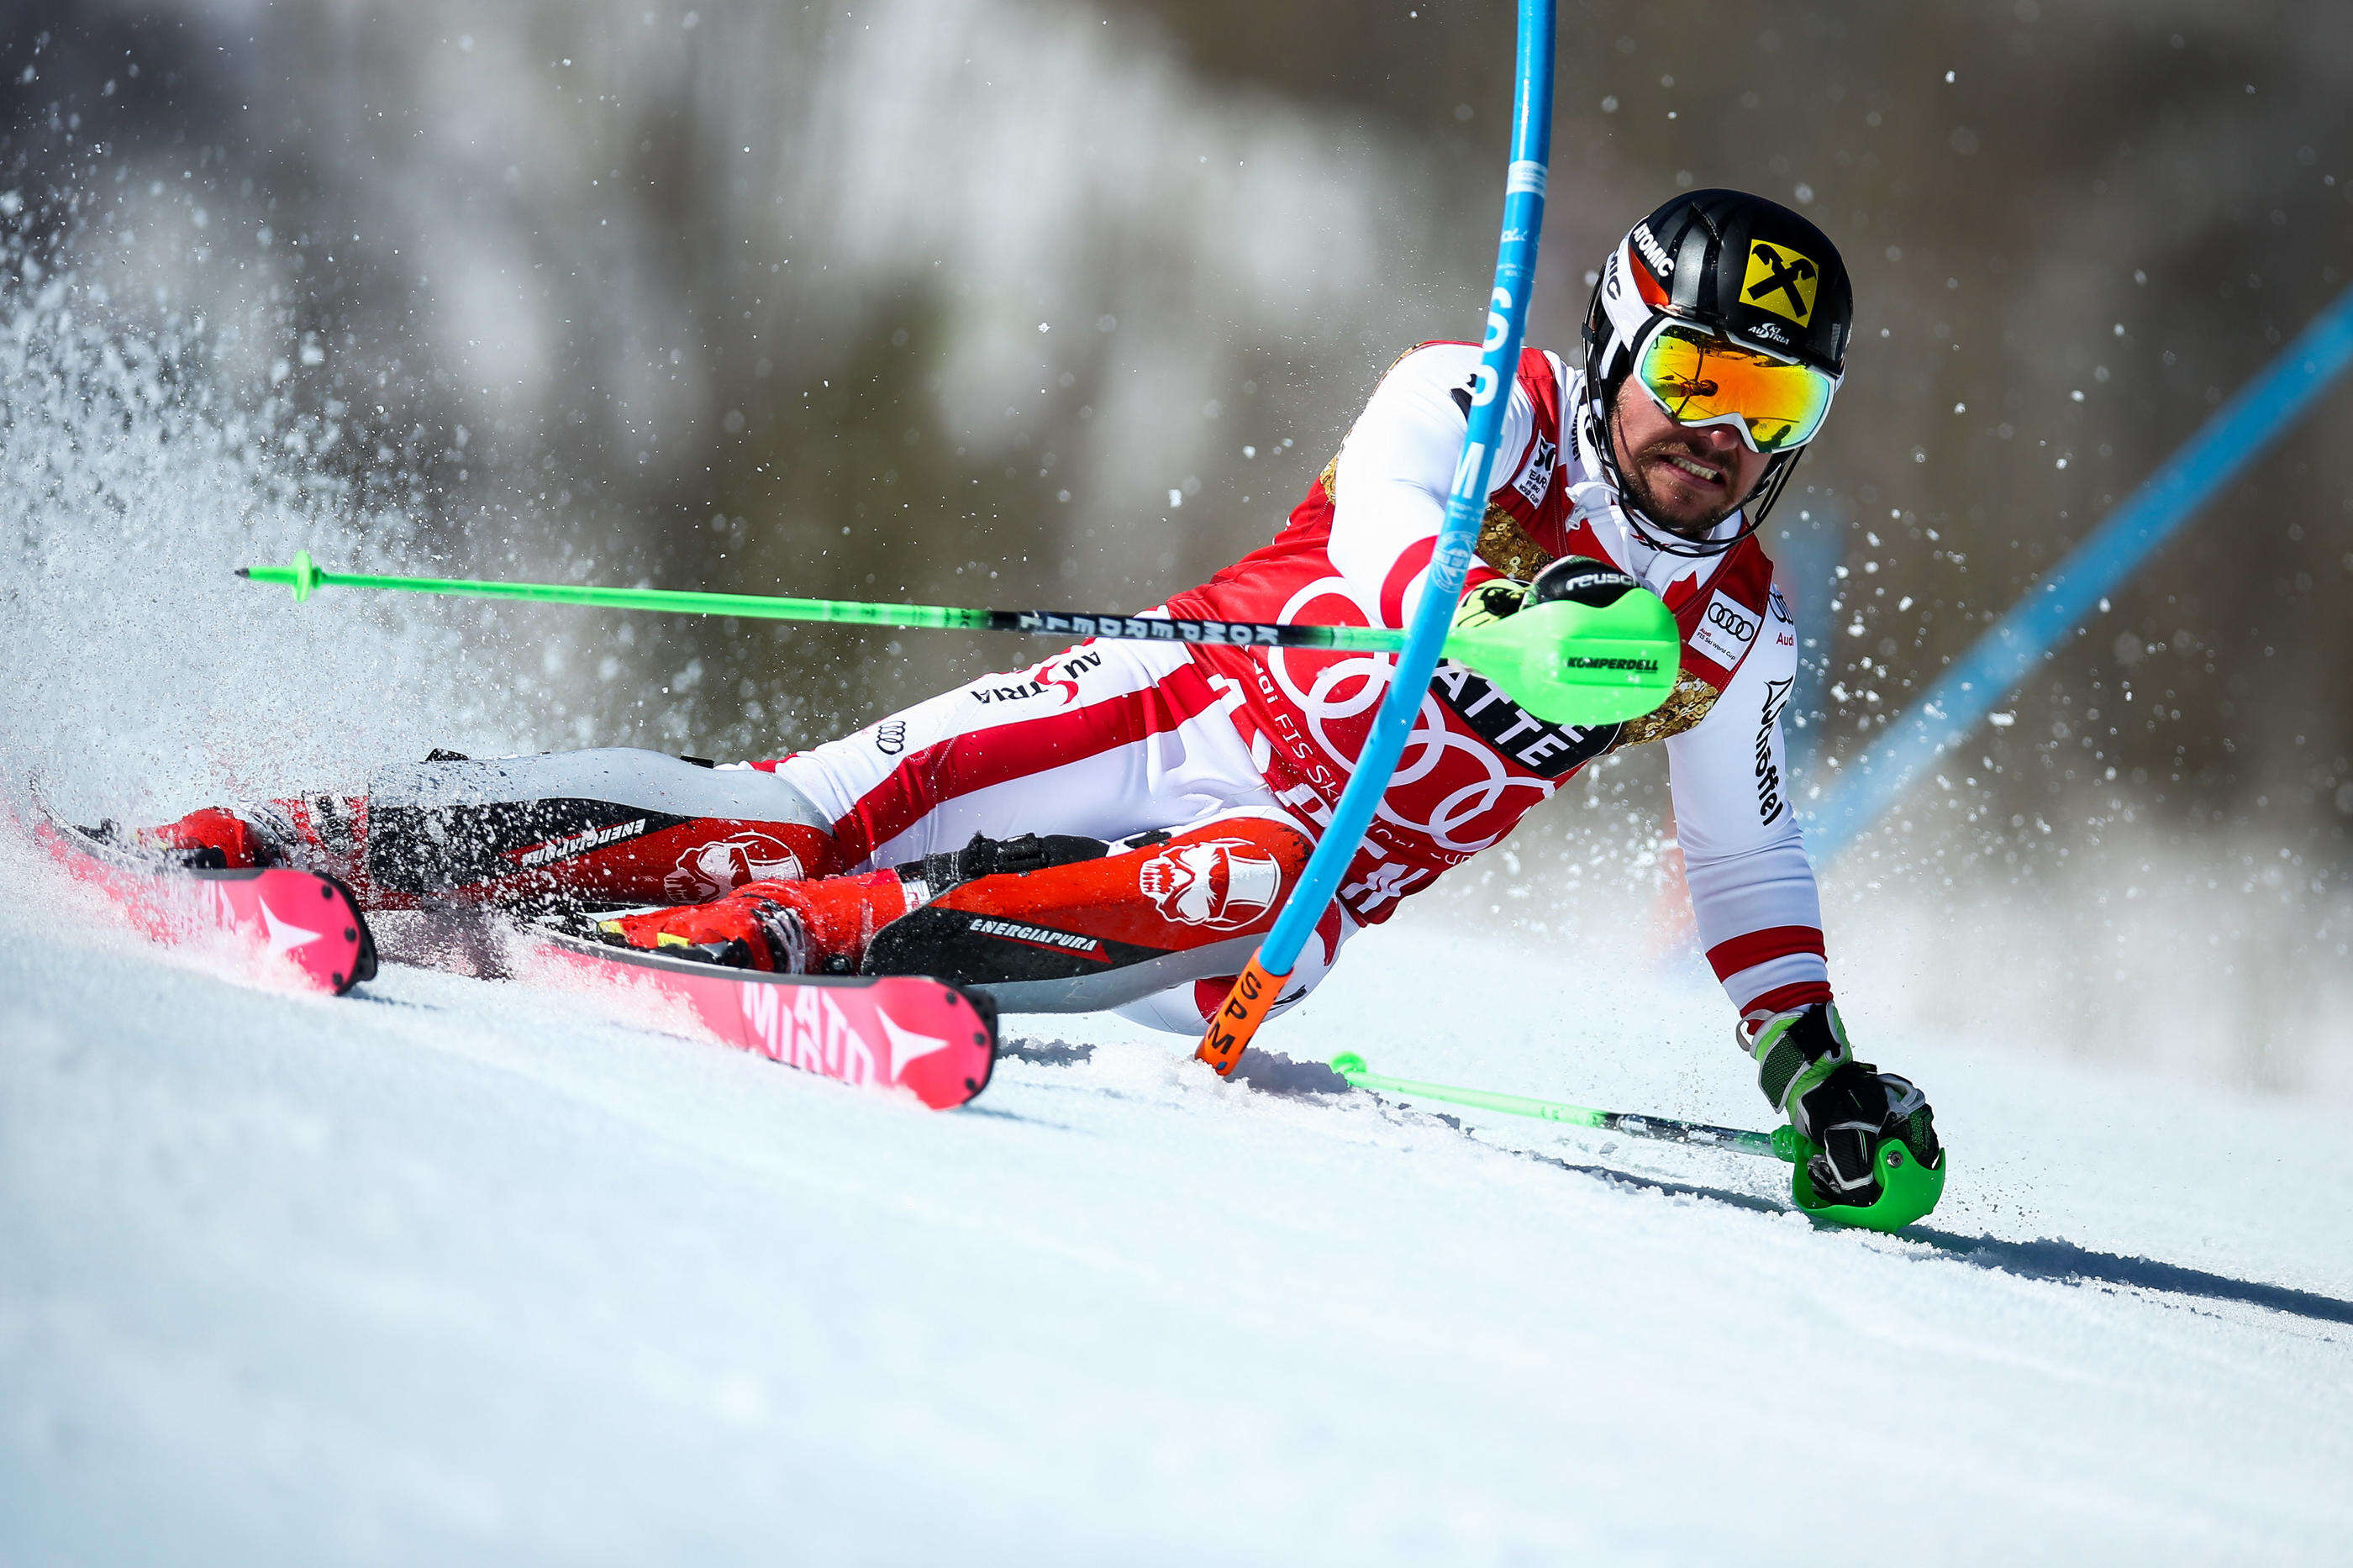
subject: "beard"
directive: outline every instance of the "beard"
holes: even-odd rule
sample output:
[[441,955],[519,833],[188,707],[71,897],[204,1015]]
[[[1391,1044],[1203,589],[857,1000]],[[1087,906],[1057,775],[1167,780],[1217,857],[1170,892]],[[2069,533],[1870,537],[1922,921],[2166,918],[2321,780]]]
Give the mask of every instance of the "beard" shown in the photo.
[[[1651,461],[1677,456],[1706,467],[1722,468],[1723,465],[1670,435],[1653,440],[1639,450],[1628,451],[1619,465],[1624,493],[1649,520],[1679,537],[1694,541],[1704,540],[1725,519],[1740,509],[1754,494],[1732,496],[1719,505],[1694,510],[1689,503],[1670,507],[1660,497],[1651,481],[1649,468]],[[1609,437],[1614,455],[1625,447],[1616,404],[1612,399]]]

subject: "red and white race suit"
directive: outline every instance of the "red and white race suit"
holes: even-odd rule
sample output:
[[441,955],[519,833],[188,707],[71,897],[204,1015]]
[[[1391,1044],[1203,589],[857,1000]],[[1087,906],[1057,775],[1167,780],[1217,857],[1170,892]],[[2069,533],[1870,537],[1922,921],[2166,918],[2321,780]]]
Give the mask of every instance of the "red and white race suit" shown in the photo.
[[[1665,742],[1681,843],[1702,941],[1736,1009],[1780,1009],[1830,997],[1816,888],[1789,804],[1779,717],[1796,679],[1796,631],[1767,558],[1752,538],[1698,560],[1655,552],[1628,522],[1589,455],[1597,435],[1576,377],[1554,355],[1524,353],[1506,417],[1472,588],[1503,576],[1525,578],[1558,555],[1591,556],[1627,570],[1662,595],[1683,634],[1681,677],[1663,708],[1633,722],[1582,730],[1537,721],[1471,669],[1442,664],[1377,816],[1341,886],[1340,910],[1303,961],[1294,984],[1318,978],[1350,930],[1387,919],[1401,898],[1499,840],[1588,762],[1622,745]],[[1395,660],[1387,655],[1092,640],[1018,671],[991,675],[810,751],[754,765],[794,785],[826,823],[846,867],[897,865],[959,847],[976,834],[1070,833],[1111,839],[1202,824],[1224,814],[1282,815],[1319,834],[1354,770]],[[1166,605],[1176,617],[1404,626],[1418,604],[1464,437],[1476,348],[1431,343],[1405,355],[1382,381],[1335,458],[1271,543]],[[1222,992],[1207,981],[1155,997],[1138,1012],[1171,1027],[1196,1029]],[[1193,906],[1181,897],[1161,900],[1171,920]]]

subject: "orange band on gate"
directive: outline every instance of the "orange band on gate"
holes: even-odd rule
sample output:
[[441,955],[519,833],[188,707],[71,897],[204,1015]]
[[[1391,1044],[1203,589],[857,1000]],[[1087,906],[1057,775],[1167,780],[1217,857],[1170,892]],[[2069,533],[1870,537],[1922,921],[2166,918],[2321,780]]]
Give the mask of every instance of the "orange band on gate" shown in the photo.
[[1271,975],[1264,969],[1257,953],[1252,955],[1222,1005],[1211,1019],[1196,1056],[1208,1064],[1222,1077],[1229,1077],[1257,1030],[1280,995],[1282,976]]

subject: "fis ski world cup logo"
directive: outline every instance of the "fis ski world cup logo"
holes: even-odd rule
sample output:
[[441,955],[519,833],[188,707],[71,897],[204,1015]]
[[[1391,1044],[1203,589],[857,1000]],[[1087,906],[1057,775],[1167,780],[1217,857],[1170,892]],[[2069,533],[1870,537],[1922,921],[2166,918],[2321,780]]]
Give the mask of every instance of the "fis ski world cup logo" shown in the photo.
[[1139,870],[1139,887],[1166,919],[1223,930],[1238,930],[1271,909],[1281,895],[1282,868],[1271,855],[1241,839],[1221,838],[1169,848],[1149,859]]
[[1741,297],[1745,301],[1790,321],[1802,328],[1810,322],[1820,274],[1815,263],[1799,252],[1761,240],[1752,241]]
[[798,879],[805,870],[796,853],[783,842],[765,833],[750,832],[693,847],[681,854],[673,870],[664,879],[665,892],[681,900],[706,900],[753,880]]

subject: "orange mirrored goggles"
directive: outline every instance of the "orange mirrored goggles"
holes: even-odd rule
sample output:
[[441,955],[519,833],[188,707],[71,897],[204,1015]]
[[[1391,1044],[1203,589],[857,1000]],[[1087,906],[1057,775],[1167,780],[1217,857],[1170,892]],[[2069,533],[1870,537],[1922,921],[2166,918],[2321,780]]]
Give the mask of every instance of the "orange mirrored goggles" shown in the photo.
[[1840,381],[1827,373],[1732,342],[1709,331],[1670,321],[1652,331],[1637,352],[1634,377],[1672,419],[1688,426],[1732,424],[1751,449],[1764,455],[1792,449],[1810,442],[1820,430]]

